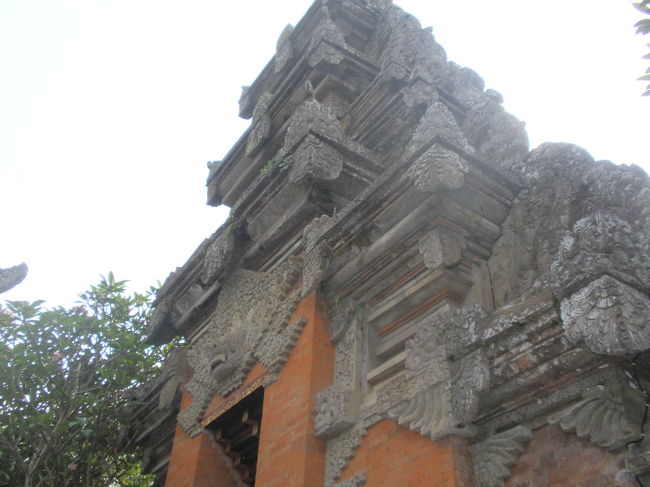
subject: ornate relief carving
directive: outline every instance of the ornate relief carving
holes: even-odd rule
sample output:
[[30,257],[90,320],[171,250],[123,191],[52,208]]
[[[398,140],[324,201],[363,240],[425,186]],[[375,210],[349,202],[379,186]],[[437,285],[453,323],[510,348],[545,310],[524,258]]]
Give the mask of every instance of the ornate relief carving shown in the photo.
[[644,394],[626,384],[616,381],[612,381],[589,390],[583,395],[583,400],[550,417],[548,423],[559,425],[564,431],[575,432],[577,436],[609,450],[613,450],[623,447],[629,441],[637,439],[640,435],[645,401]]
[[450,267],[459,263],[462,257],[462,252],[466,247],[466,242],[464,236],[460,233],[443,226],[438,226],[419,239],[418,244],[419,249],[424,258],[424,263],[428,268],[433,269],[441,266]]
[[274,69],[276,73],[279,73],[293,56],[293,48],[290,39],[290,37],[294,29],[294,27],[289,23],[282,32],[276,44],[275,65]]
[[257,150],[266,140],[269,137],[272,123],[270,115],[268,112],[270,105],[273,99],[273,94],[267,92],[261,95],[253,111],[253,115],[252,127],[248,137],[246,149],[246,154],[250,154]]
[[222,273],[230,262],[234,251],[234,237],[231,233],[227,235],[223,231],[214,241],[207,250],[200,276],[200,280],[203,285],[207,287],[211,286],[214,282]]
[[434,144],[414,161],[405,173],[406,179],[412,182],[418,191],[427,192],[437,191],[440,187],[447,189],[460,188],[464,183],[464,174],[468,172],[466,162],[456,153],[445,148],[438,144]]
[[314,96],[313,88],[309,80],[305,86],[307,98],[296,110],[291,116],[284,142],[284,147],[286,151],[292,151],[299,141],[311,131],[328,137],[335,140],[341,139],[343,135],[340,124],[333,112],[326,106],[317,101]]
[[462,356],[474,344],[480,339],[481,335],[480,323],[488,317],[488,312],[480,304],[468,304],[453,314],[443,338],[445,343],[447,357],[454,360]]
[[593,352],[610,355],[622,355],[640,352],[650,348],[650,324],[647,319],[650,314],[650,301],[648,297],[631,287],[605,274],[561,301],[561,315],[567,338],[573,343],[583,344]]
[[332,438],[346,429],[350,428],[355,422],[359,402],[354,391],[338,384],[334,384],[320,392],[316,398],[316,408],[315,423],[316,433],[319,437],[326,438]]
[[195,373],[186,387],[195,401],[178,415],[179,423],[193,437],[201,431],[199,421],[213,395],[217,393],[223,396],[240,386],[251,366],[258,360],[273,374],[278,372],[284,364],[306,321],[299,320],[291,325],[287,325],[300,299],[296,286],[300,273],[300,259],[290,258],[272,272],[260,273],[240,269],[229,277],[221,292],[218,303],[206,332],[189,350],[188,360]]
[[334,179],[338,177],[343,167],[343,158],[341,154],[329,144],[311,133],[306,136],[295,150],[293,157],[294,161],[289,174],[289,180],[292,182],[298,182],[306,177],[310,176],[316,179],[327,180]]
[[355,454],[367,432],[366,428],[360,428],[347,431],[328,441],[326,453],[325,480],[325,486],[329,487],[333,486]]
[[630,224],[613,213],[599,211],[592,215],[577,221],[570,232],[565,233],[560,243],[557,260],[551,265],[551,272],[558,293],[562,296],[565,289],[573,289],[583,281],[587,282],[605,273],[632,286],[644,288],[650,285],[650,237],[643,232],[634,232]]
[[445,384],[441,382],[415,394],[408,400],[401,403],[388,410],[388,417],[395,420],[401,425],[430,438],[435,440],[450,433],[451,427],[451,415],[449,393]]
[[532,431],[528,428],[521,425],[493,436],[481,442],[470,446],[470,452],[473,458],[478,487],[504,487],[506,479],[510,477],[511,473],[510,469],[517,463],[526,446],[532,438]]

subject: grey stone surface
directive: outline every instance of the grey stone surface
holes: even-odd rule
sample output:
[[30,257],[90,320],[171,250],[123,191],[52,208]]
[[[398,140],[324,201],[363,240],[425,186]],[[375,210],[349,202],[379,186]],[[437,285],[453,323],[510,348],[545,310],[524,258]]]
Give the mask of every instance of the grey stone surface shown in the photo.
[[28,268],[26,264],[22,263],[22,264],[8,268],[0,269],[0,293],[3,293],[11,289],[23,281],[27,274]]

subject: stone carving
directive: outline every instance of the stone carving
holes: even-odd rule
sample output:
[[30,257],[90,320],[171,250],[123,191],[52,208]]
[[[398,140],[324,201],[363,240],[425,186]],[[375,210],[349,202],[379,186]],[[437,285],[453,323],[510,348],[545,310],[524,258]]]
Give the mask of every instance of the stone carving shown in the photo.
[[633,288],[605,274],[561,301],[561,315],[567,338],[577,344],[583,344],[593,352],[610,355],[622,355],[640,352],[650,348],[650,324],[647,319],[650,314],[650,301],[647,296]]
[[251,95],[250,86],[241,86],[242,90],[238,104],[239,104],[239,116],[242,118],[247,119],[251,118],[254,107],[251,99]]
[[478,487],[505,487],[505,480],[511,476],[510,470],[518,461],[526,446],[532,438],[532,431],[523,425],[492,436],[481,442],[470,446],[470,450],[474,463],[477,483]]
[[299,141],[310,132],[320,134],[335,140],[341,139],[343,135],[340,124],[333,112],[326,106],[316,100],[311,82],[307,81],[305,85],[306,99],[296,110],[291,116],[284,142],[284,147],[286,151],[292,151]]
[[303,140],[295,150],[293,157],[294,163],[289,175],[290,182],[298,182],[309,176],[316,179],[327,180],[334,179],[338,177],[343,167],[343,158],[340,153],[329,144],[318,137],[310,133]]
[[438,226],[419,239],[418,244],[419,249],[424,258],[424,264],[432,270],[441,266],[450,267],[459,263],[462,258],[462,252],[466,247],[465,237],[460,233],[443,226]]
[[407,341],[405,346],[406,356],[405,363],[406,377],[423,388],[448,379],[446,359],[446,350],[443,343],[449,314],[443,314],[421,324],[413,337]]
[[451,414],[453,422],[455,428],[465,429],[465,436],[473,433],[470,423],[474,420],[479,408],[479,397],[481,393],[489,388],[490,380],[489,364],[484,351],[480,349],[467,355],[461,359],[450,363],[451,391]]
[[320,241],[321,237],[334,225],[334,218],[327,215],[322,215],[319,217],[314,219],[307,225],[305,227],[303,231],[303,248],[307,251],[312,250],[316,244]]
[[282,32],[276,44],[275,67],[274,69],[276,73],[279,73],[290,60],[293,56],[293,49],[290,38],[294,28],[291,24],[288,24]]
[[[154,306],[149,321],[147,333],[147,337],[157,337],[162,334],[163,335],[163,339],[162,343],[171,339],[172,325],[170,322],[170,314],[172,302],[171,297],[165,297]],[[159,343],[161,341],[157,339],[155,343]]]
[[344,481],[337,483],[335,487],[361,487],[365,485],[367,481],[367,477],[366,473],[361,473]]
[[321,279],[326,270],[329,265],[332,253],[331,247],[326,243],[322,241],[317,247],[306,253],[304,262],[303,273],[303,284],[301,294],[303,298],[312,293],[320,285]]
[[424,192],[430,192],[437,191],[439,188],[450,189],[460,188],[464,183],[464,174],[468,172],[467,166],[464,160],[456,153],[438,144],[434,144],[415,160],[405,173],[405,178],[413,183],[417,190]]
[[246,154],[251,154],[260,148],[269,136],[271,131],[272,122],[269,112],[268,113],[270,105],[273,100],[273,93],[266,92],[260,96],[252,114],[253,119],[252,123],[252,127],[248,137],[246,149]]
[[207,250],[200,276],[200,280],[205,287],[210,287],[222,273],[230,262],[233,255],[234,247],[234,236],[231,232],[227,233],[224,231],[217,237]]
[[453,314],[450,320],[443,337],[448,359],[455,360],[462,356],[469,348],[480,340],[482,333],[480,325],[488,316],[487,310],[478,304],[468,304]]
[[331,309],[329,317],[329,324],[330,338],[334,344],[339,342],[353,322],[360,306],[351,299],[347,299],[339,303],[338,303]]
[[343,34],[337,25],[331,20],[328,7],[324,6],[321,8],[324,19],[319,25],[313,36],[309,50],[312,52],[309,58],[309,65],[312,67],[316,66],[320,61],[324,61],[334,65],[339,64],[344,58],[341,51],[332,46],[338,46],[342,48],[347,47]]
[[492,162],[503,168],[511,170],[517,170],[521,168],[524,159],[528,152],[528,138],[524,128],[524,124],[505,111],[501,105],[503,101],[501,95],[493,90],[487,90],[479,100],[473,104],[463,124],[463,130],[470,144],[486,158],[487,162]]
[[643,289],[650,286],[650,237],[643,232],[634,232],[630,224],[612,212],[598,211],[592,215],[578,220],[571,231],[564,234],[560,243],[557,260],[551,266],[552,277],[555,283],[556,293],[564,295],[584,282],[588,282],[605,273],[632,286]]
[[19,265],[8,268],[0,269],[0,294],[5,292],[11,289],[23,281],[27,274],[28,268],[26,264],[22,263]]
[[626,443],[639,437],[642,431],[641,424],[645,407],[645,399],[642,393],[626,384],[618,381],[613,381],[603,385],[597,386],[585,392],[583,399],[549,418],[549,424],[558,425],[566,432],[575,432],[577,436],[609,450],[615,450],[623,447]]
[[180,399],[180,385],[186,380],[187,362],[187,354],[185,350],[176,348],[170,351],[165,361],[161,375],[165,382],[159,394],[158,408],[162,410],[166,410],[178,405],[177,403]]
[[193,403],[179,414],[179,422],[188,434],[194,436],[202,430],[199,421],[214,394],[227,395],[240,385],[253,364],[258,360],[266,366],[270,373],[277,373],[283,366],[306,321],[301,319],[291,325],[287,325],[300,299],[296,286],[300,273],[301,261],[296,258],[289,258],[270,273],[258,273],[240,269],[230,276],[222,289],[218,303],[206,332],[189,350],[188,361],[195,373],[186,387],[194,399]]
[[334,384],[320,392],[316,398],[316,410],[315,423],[316,433],[319,437],[326,438],[332,438],[346,429],[350,428],[354,423],[358,404],[358,399],[353,391],[338,384]]
[[450,418],[451,414],[449,396],[444,383],[440,382],[418,393],[410,399],[399,404],[388,410],[388,417],[395,420],[401,425],[432,439],[436,440],[450,433]]
[[469,146],[454,117],[446,106],[446,105],[439,101],[435,101],[430,105],[420,121],[408,146],[408,152],[412,154],[416,153],[419,149],[430,143],[432,139],[443,141],[468,152]]
[[366,428],[359,428],[344,432],[334,438],[329,440],[327,444],[325,474],[325,487],[332,487],[345,469],[359,447],[363,439],[367,434]]

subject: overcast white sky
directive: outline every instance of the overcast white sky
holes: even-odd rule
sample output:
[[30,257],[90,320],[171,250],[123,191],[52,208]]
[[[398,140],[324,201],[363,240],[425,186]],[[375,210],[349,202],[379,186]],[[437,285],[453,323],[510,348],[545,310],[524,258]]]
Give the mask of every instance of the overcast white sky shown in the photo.
[[[221,159],[249,123],[236,117],[241,85],[250,84],[274,53],[277,37],[287,23],[297,23],[312,0],[254,0],[236,2],[196,0],[0,0],[0,268],[24,262],[31,268],[26,281],[0,299],[46,299],[50,305],[69,304],[100,275],[112,270],[118,278],[131,280],[134,289],[143,290],[184,263],[196,246],[225,220],[228,209],[205,206],[206,161]],[[451,60],[476,70],[486,81],[486,85],[504,94],[506,109],[527,123],[532,148],[547,140],[574,142],[586,148],[595,158],[650,167],[648,154],[650,97],[640,97],[644,84],[636,80],[649,62],[640,59],[650,38],[634,35],[632,25],[642,17],[627,0],[549,0],[542,2],[515,0],[403,0],[396,3],[420,19],[423,27],[430,26]]]

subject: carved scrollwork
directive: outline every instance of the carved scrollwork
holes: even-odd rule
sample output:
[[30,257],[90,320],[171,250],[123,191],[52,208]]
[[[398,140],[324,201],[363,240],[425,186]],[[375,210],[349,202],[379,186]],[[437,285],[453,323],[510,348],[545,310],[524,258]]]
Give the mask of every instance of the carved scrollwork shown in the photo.
[[332,251],[330,246],[324,241],[305,255],[303,271],[303,284],[301,294],[303,298],[310,294],[320,285],[321,279],[328,267],[331,259]]
[[526,446],[532,438],[532,431],[528,428],[521,425],[493,436],[481,442],[470,446],[470,452],[473,459],[478,487],[504,487],[506,479],[510,477],[511,473],[510,469],[517,463]]
[[631,287],[605,274],[561,301],[561,316],[567,338],[574,343],[583,344],[593,352],[610,355],[622,355],[640,352],[650,348],[650,324],[648,320],[650,313],[650,301],[648,297]]
[[624,446],[627,442],[637,439],[640,434],[645,401],[643,394],[639,391],[624,383],[614,381],[606,384],[597,386],[584,394],[582,400],[572,405],[549,418],[549,424],[558,425],[566,432],[575,432],[577,436],[609,450],[615,450]]
[[309,66],[314,67],[322,60],[335,65],[340,63],[343,59],[343,54],[333,46],[338,46],[342,48],[347,47],[344,36],[340,29],[331,19],[328,7],[324,5],[321,9],[324,19],[320,22],[316,31],[315,31],[309,48],[312,52],[309,59]]
[[359,305],[349,298],[336,304],[330,312],[329,317],[329,322],[330,338],[334,344],[339,342],[354,321],[359,309]]
[[449,395],[444,383],[440,382],[416,394],[408,400],[402,402],[388,410],[388,417],[395,420],[401,425],[432,439],[436,440],[450,433],[451,423],[451,415]]

